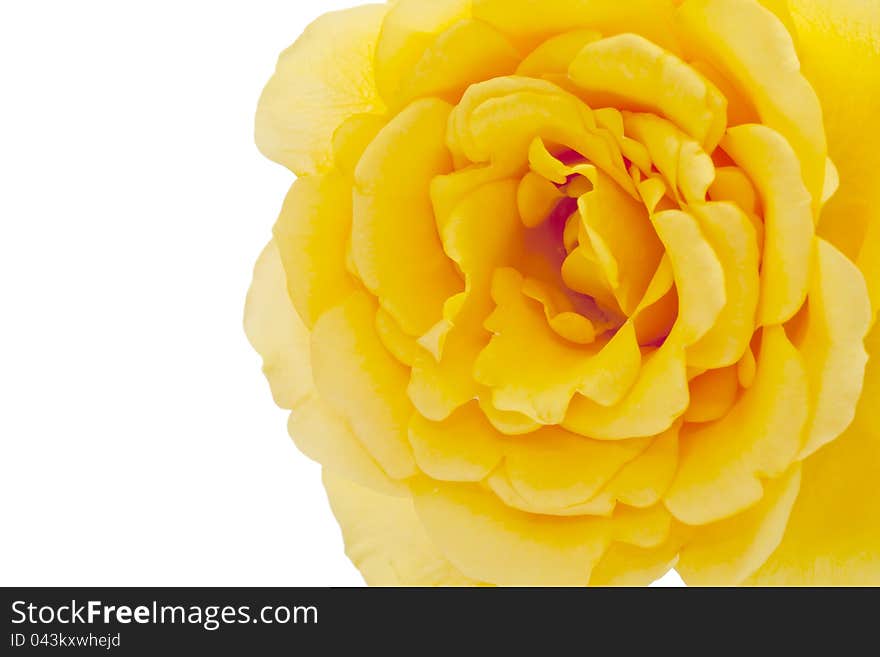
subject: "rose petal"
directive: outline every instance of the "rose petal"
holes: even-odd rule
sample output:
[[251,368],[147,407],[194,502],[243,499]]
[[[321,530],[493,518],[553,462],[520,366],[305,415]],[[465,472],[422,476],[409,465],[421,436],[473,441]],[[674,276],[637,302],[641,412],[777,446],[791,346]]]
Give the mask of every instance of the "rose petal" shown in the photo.
[[667,340],[662,347],[645,357],[638,379],[620,403],[610,407],[601,406],[585,397],[576,395],[572,400],[561,426],[581,435],[604,440],[614,440],[655,435],[665,431],[686,410],[688,402],[688,391],[683,349],[673,341]]
[[623,466],[612,479],[600,495],[610,497],[632,507],[644,508],[656,504],[669,487],[675,475],[678,461],[678,440],[679,426],[674,426],[653,439],[651,445],[638,456]]
[[293,409],[307,397],[314,388],[309,351],[309,332],[293,307],[288,296],[285,275],[276,243],[272,240],[263,250],[255,265],[252,284],[248,292],[244,317],[244,328],[250,343],[263,359],[263,371],[268,380],[276,404],[282,408]]
[[710,157],[697,141],[690,138],[670,122],[651,114],[624,112],[623,117],[626,134],[644,145],[652,163],[663,176],[676,198],[682,202],[703,202],[715,176],[715,167]]
[[791,36],[784,26],[773,13],[752,0],[686,0],[679,8],[676,18],[687,49],[693,57],[706,61],[747,93],[757,109],[762,123],[780,133],[792,146],[799,162],[812,200],[812,209],[817,215],[823,190],[827,152],[822,120],[822,110],[815,92],[800,71],[800,66]]
[[544,428],[535,433],[520,438],[510,437],[503,444],[505,458],[503,468],[508,480],[516,492],[533,508],[561,509],[589,501],[625,464],[638,456],[649,444],[648,439],[639,439],[609,442],[588,439],[555,426]]
[[842,253],[820,238],[816,242],[815,257],[808,296],[809,312],[805,332],[797,347],[803,356],[810,386],[810,413],[806,441],[800,454],[803,459],[841,434],[852,421],[862,389],[863,374],[868,357],[862,344],[870,324],[870,305],[864,280],[856,267]]
[[614,34],[622,32],[636,32],[669,49],[675,48],[676,44],[672,30],[674,7],[670,0],[630,0],[623,2],[612,0],[473,0],[473,16],[492,25],[525,47],[534,46],[555,34],[578,28],[593,28],[604,34]]
[[475,82],[513,73],[520,60],[520,55],[501,34],[487,24],[467,19],[454,24],[441,33],[425,51],[410,73],[402,79],[400,89],[395,96],[396,104],[401,106],[416,98],[434,96],[455,103],[467,87]]
[[718,256],[708,241],[694,217],[687,213],[677,210],[666,210],[653,215],[652,220],[671,264],[679,297],[679,315],[667,341],[686,346],[692,345],[706,335],[715,324],[726,302],[726,284],[724,272]]
[[373,51],[386,10],[385,5],[368,5],[325,14],[310,24],[293,45],[283,52],[279,58],[275,73],[261,94],[256,117],[255,132],[257,145],[265,156],[289,168],[298,175],[309,174],[327,170],[332,162],[332,137],[338,126],[351,116],[360,113],[380,113],[385,110],[373,82]]
[[710,330],[687,350],[689,365],[705,369],[725,367],[736,363],[743,355],[753,334],[759,295],[759,261],[758,246],[754,228],[747,216],[736,206],[730,203],[691,204],[688,209],[697,220],[701,230],[708,240],[720,262],[724,274],[725,294],[726,302]]
[[516,75],[530,77],[542,77],[549,74],[567,75],[569,65],[582,49],[586,45],[601,38],[601,34],[593,30],[582,29],[563,33],[549,38],[529,53],[522,61],[516,70]]
[[702,423],[720,419],[730,410],[736,400],[739,390],[738,385],[737,370],[735,366],[718,369],[712,369],[690,381],[690,403],[687,411],[684,416],[685,422]]
[[389,5],[375,49],[375,73],[376,85],[382,97],[393,102],[404,80],[412,71],[439,34],[457,22],[470,17],[470,0],[433,0],[429,3],[422,0],[400,0]]
[[663,253],[663,246],[643,205],[624,192],[606,175],[599,173],[596,178],[593,189],[578,199],[581,220],[594,252],[599,258],[600,263],[609,262],[605,265],[606,277],[611,282],[613,292],[620,308],[628,315],[632,313],[644,294],[658,266]]
[[336,476],[325,470],[323,479],[332,510],[342,530],[346,553],[361,573],[369,586],[467,586],[479,583],[461,574],[441,553],[426,533],[416,513],[411,497],[397,497],[381,494]]
[[[439,100],[426,99],[414,102],[382,129],[361,157],[356,170],[356,186],[353,199],[352,254],[358,271],[368,289],[378,296],[381,305],[409,335],[420,336],[440,319],[444,302],[463,287],[453,264],[442,251],[429,196],[429,185],[432,178],[451,169],[450,155],[445,145],[445,130],[451,106]],[[406,220],[400,221],[400,212],[405,212]]]
[[778,133],[762,125],[745,125],[729,129],[721,146],[749,176],[758,189],[764,204],[764,250],[762,259],[761,290],[758,312],[758,323],[765,326],[784,322],[791,318],[801,306],[806,296],[810,255],[813,243],[813,225],[810,208],[810,197],[802,182],[800,166],[790,146]]
[[877,183],[877,173],[880,169],[880,132],[876,128],[876,118],[880,113],[880,4],[858,0],[792,0],[790,4],[797,28],[798,48],[805,74],[821,100],[830,155],[839,170],[840,188],[823,209],[818,231],[852,260],[857,262],[867,280],[875,314],[880,304],[880,187]]
[[420,480],[413,486],[415,506],[428,535],[452,564],[467,576],[500,585],[587,585],[592,568],[599,559],[610,541],[611,527],[608,519],[593,517],[559,517],[524,513],[506,505],[493,494],[473,484],[454,484]]
[[380,493],[397,496],[408,495],[408,489],[404,484],[389,477],[354,434],[346,421],[336,412],[315,392],[305,399],[289,416],[288,431],[297,447],[307,456],[338,476]]
[[409,426],[409,439],[420,469],[434,479],[449,481],[481,481],[496,467],[503,457],[504,444],[500,435],[489,423],[475,401],[471,402],[454,412],[448,419],[438,422],[429,421],[417,413],[412,416]]
[[346,269],[346,245],[351,226],[351,201],[350,182],[338,173],[332,172],[322,176],[303,176],[296,180],[289,191],[273,231],[286,275],[288,291],[295,308],[308,326],[313,326],[322,313],[337,305],[356,289],[354,281]]
[[676,569],[688,585],[708,586],[738,585],[759,568],[780,543],[800,486],[801,478],[801,464],[795,464],[782,477],[764,482],[764,495],[761,501],[744,512],[733,517],[700,527],[682,550]]
[[660,578],[677,564],[680,541],[671,537],[661,547],[647,549],[622,543],[613,543],[593,570],[590,579],[590,586],[623,586],[627,587],[646,586]]
[[448,256],[457,263],[465,278],[465,293],[452,313],[448,304],[444,309],[446,338],[440,353],[430,354],[424,351],[416,356],[408,393],[414,404],[425,417],[441,421],[453,411],[477,395],[477,384],[472,375],[473,362],[491,337],[482,325],[491,310],[489,290],[491,273],[497,267],[515,262],[522,250],[523,232],[516,205],[516,183],[512,179],[485,184],[464,197],[442,224],[442,240]]
[[605,404],[610,404],[620,399],[634,382],[638,373],[641,357],[632,326],[622,329],[607,343],[584,346],[572,344],[562,339],[552,331],[539,307],[522,293],[523,279],[514,269],[497,270],[491,292],[498,307],[487,320],[486,327],[496,334],[481,352],[473,366],[476,381],[493,389],[493,405],[503,410],[515,410],[544,424],[555,424],[562,420],[571,397],[576,392],[593,397]]
[[877,474],[880,470],[880,427],[877,405],[880,400],[880,368],[876,357],[880,352],[880,328],[875,327],[866,342],[871,357],[866,371],[864,388],[853,423],[840,437],[804,461],[800,492],[780,546],[748,583],[763,585],[827,585],[880,586],[880,488],[877,484]]
[[778,477],[788,468],[802,445],[803,428],[806,421],[808,399],[806,375],[801,357],[786,336],[783,327],[764,328],[755,381],[728,414],[714,423],[686,429],[680,436],[680,462],[676,478],[664,498],[667,506],[676,517],[689,524],[707,524],[745,510],[759,501],[764,493],[759,477]]
[[649,40],[634,34],[623,34],[588,43],[569,66],[569,77],[583,93],[589,105],[596,107],[609,106],[628,109],[656,111],[669,119],[711,152],[717,145],[727,125],[726,110],[727,101],[715,86],[680,59]]
[[376,309],[374,301],[364,292],[355,292],[342,304],[326,312],[315,325],[311,334],[313,374],[316,386],[324,399],[348,422],[355,434],[385,471],[394,478],[406,478],[417,471],[407,437],[407,428],[413,408],[406,395],[407,370],[386,351],[374,328]]

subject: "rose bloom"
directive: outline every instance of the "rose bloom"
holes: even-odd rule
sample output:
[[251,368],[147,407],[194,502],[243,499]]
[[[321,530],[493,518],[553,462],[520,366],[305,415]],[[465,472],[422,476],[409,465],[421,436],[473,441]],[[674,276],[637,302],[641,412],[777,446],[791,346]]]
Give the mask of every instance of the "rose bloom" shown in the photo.
[[880,350],[880,329],[872,329],[880,292],[880,3],[864,0],[399,0],[323,15],[282,56],[259,102],[255,134],[262,153],[296,173],[270,241],[257,263],[244,319],[278,405],[291,410],[289,432],[300,449],[323,466],[324,482],[350,557],[371,585],[632,585],[649,583],[673,568],[690,584],[880,584],[880,366],[868,357]]

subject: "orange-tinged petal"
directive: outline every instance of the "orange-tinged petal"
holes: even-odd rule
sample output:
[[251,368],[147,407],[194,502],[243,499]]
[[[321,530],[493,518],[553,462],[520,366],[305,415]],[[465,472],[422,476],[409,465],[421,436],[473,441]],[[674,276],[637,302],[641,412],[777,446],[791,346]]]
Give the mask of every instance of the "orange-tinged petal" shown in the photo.
[[264,248],[255,265],[252,283],[247,296],[244,318],[244,326],[248,339],[263,361],[263,371],[268,380],[276,404],[283,408],[292,409],[309,396],[314,387],[309,352],[309,332],[291,304],[287,290],[285,274],[277,246],[273,240]]
[[[628,315],[632,313],[644,294],[658,266],[663,253],[663,245],[658,237],[643,205],[624,192],[606,174],[598,173],[592,190],[579,198],[578,203],[582,223],[594,252],[604,265],[607,280],[612,281],[612,290],[620,308]],[[605,253],[609,262],[603,263]]]
[[332,172],[322,176],[303,176],[296,180],[289,191],[273,231],[287,278],[287,287],[294,306],[308,326],[313,326],[322,313],[344,300],[356,287],[346,268],[346,246],[351,227],[351,199],[350,182],[338,173]]
[[761,195],[764,208],[764,250],[762,260],[761,287],[758,315],[760,325],[778,324],[788,320],[799,310],[806,296],[809,266],[814,235],[809,194],[802,181],[800,166],[791,148],[779,133],[760,125],[744,125],[731,128],[722,142],[722,147],[750,177]]
[[645,293],[635,310],[632,317],[638,340],[640,345],[650,345],[666,338],[675,322],[678,309],[678,299],[677,292],[674,286],[674,273],[668,257],[665,253],[657,267]]
[[296,42],[281,54],[274,74],[262,93],[257,110],[255,132],[257,145],[265,156],[288,167],[298,175],[311,174],[328,169],[332,163],[332,138],[337,127],[350,117],[360,113],[382,113],[385,109],[374,84],[373,67],[373,54],[380,27],[387,10],[384,5],[367,5],[325,14],[309,25]]
[[325,470],[323,479],[332,510],[342,530],[346,553],[360,571],[369,586],[472,586],[480,583],[463,575],[446,559],[426,533],[415,511],[411,497],[395,497],[379,493],[337,476]]
[[800,487],[801,477],[801,464],[795,464],[780,478],[764,482],[764,495],[760,502],[741,514],[700,527],[682,550],[676,569],[688,585],[716,586],[740,584],[760,567],[780,543]]
[[711,152],[717,145],[727,125],[725,98],[715,86],[680,59],[649,40],[635,34],[621,34],[587,44],[569,66],[569,77],[581,91],[590,106],[597,107],[607,106],[637,110],[656,111],[669,119]]
[[602,263],[590,244],[579,244],[563,261],[561,269],[561,276],[564,283],[570,290],[592,297],[604,311],[617,315],[620,311],[612,284],[608,279],[608,263]]
[[801,453],[802,459],[839,436],[851,422],[862,390],[863,373],[868,356],[862,344],[871,320],[870,304],[864,280],[859,271],[845,256],[824,240],[820,239],[816,241],[814,261],[808,298],[808,317],[804,335],[797,345],[803,356],[810,386],[810,416],[805,444]]
[[537,226],[545,220],[564,196],[553,183],[537,173],[530,171],[520,181],[517,192],[517,204],[520,216],[524,225],[528,227]]
[[728,201],[734,203],[747,214],[757,214],[759,210],[757,192],[748,177],[739,167],[729,166],[727,167],[717,167],[715,171],[715,178],[708,192],[710,200],[718,202]]
[[803,429],[806,421],[808,398],[806,375],[800,355],[787,338],[782,326],[764,328],[755,381],[728,414],[715,422],[695,427],[686,427],[680,436],[680,460],[677,475],[664,499],[667,506],[676,517],[687,524],[705,524],[728,517],[757,503],[764,493],[760,477],[778,477],[788,468],[802,445]]
[[684,418],[685,422],[701,423],[719,419],[725,415],[735,403],[738,392],[738,383],[737,370],[735,366],[710,370],[698,376],[690,381],[690,403]]
[[349,424],[357,437],[386,472],[394,478],[406,478],[417,471],[407,436],[407,428],[413,408],[406,395],[407,371],[383,346],[374,327],[376,308],[374,301],[364,292],[355,292],[342,304],[326,312],[314,326],[311,336],[311,350],[313,373],[316,386],[321,395]]
[[356,267],[366,287],[378,296],[381,305],[407,333],[416,336],[422,335],[441,318],[445,300],[462,289],[462,282],[453,264],[442,251],[429,195],[429,185],[433,177],[451,170],[451,159],[445,144],[446,123],[451,107],[446,103],[432,98],[414,102],[382,129],[363,154],[357,166],[353,205],[352,250]]
[[801,72],[791,35],[773,13],[753,0],[685,0],[678,9],[677,22],[687,50],[693,58],[707,61],[747,94],[758,111],[762,123],[780,133],[792,146],[802,169],[812,202],[813,213],[818,213],[824,186],[827,150],[822,121],[822,110],[815,92]]
[[877,484],[877,474],[880,470],[880,424],[876,406],[880,400],[880,362],[876,358],[880,351],[880,329],[876,325],[866,342],[870,357],[863,390],[854,421],[842,435],[804,461],[800,492],[781,543],[766,563],[747,583],[762,585],[827,585],[880,586],[880,488]]

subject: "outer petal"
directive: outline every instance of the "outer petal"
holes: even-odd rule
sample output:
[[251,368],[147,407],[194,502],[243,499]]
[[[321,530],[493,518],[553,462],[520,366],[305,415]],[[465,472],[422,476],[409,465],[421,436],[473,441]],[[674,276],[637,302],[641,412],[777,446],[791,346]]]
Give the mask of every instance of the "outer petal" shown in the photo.
[[805,457],[836,438],[851,423],[862,388],[863,375],[867,358],[863,343],[870,324],[870,308],[863,279],[856,267],[830,244],[819,238],[816,244],[806,323],[802,338],[797,346],[803,355],[810,387],[810,420],[806,441],[800,456]]
[[332,140],[334,131],[344,120],[357,113],[382,112],[384,108],[374,84],[373,67],[373,52],[386,9],[385,5],[367,5],[323,15],[310,25],[293,45],[280,55],[275,73],[263,91],[257,110],[255,133],[257,145],[267,157],[288,167],[298,175],[326,170],[332,162]]
[[288,430],[298,448],[310,458],[346,477],[378,491],[400,495],[406,488],[390,479],[351,431],[348,423],[322,400],[314,389],[309,343],[309,333],[288,299],[284,273],[274,240],[264,250],[257,262],[245,314],[245,330],[255,349],[264,357],[264,370],[278,405],[293,410],[288,425]]
[[840,188],[823,209],[818,232],[852,259],[857,260],[868,281],[875,312],[880,304],[880,186],[880,131],[877,127],[877,118],[880,114],[880,3],[862,0],[788,0],[797,30],[799,52],[804,73],[816,91],[822,104],[829,154],[839,171]]
[[682,550],[677,570],[688,585],[733,585],[738,584],[760,567],[780,542],[800,485],[801,473],[800,465],[796,464],[784,476],[766,483],[762,500],[747,511],[727,519],[699,528],[694,537]]
[[406,396],[407,371],[383,346],[374,327],[376,308],[373,300],[364,292],[355,292],[342,304],[324,314],[315,325],[311,337],[313,372],[316,385],[323,398],[349,423],[355,434],[389,475],[395,478],[405,478],[416,473],[415,461],[407,438],[408,424],[413,408]]
[[244,321],[245,331],[251,344],[263,359],[263,371],[269,382],[275,402],[282,408],[292,409],[314,390],[309,355],[309,333],[291,304],[287,292],[284,272],[276,243],[272,241],[264,248],[255,265],[253,281],[247,296]]
[[323,176],[304,176],[296,180],[289,191],[273,231],[287,277],[287,288],[295,308],[308,326],[312,326],[323,312],[336,305],[357,288],[346,268],[346,247],[351,227],[351,198],[350,183],[336,171]]
[[406,485],[390,478],[357,438],[344,418],[332,409],[318,394],[314,393],[304,401],[291,413],[288,424],[288,431],[296,446],[308,457],[324,466],[325,470],[375,491],[385,494],[400,496],[408,493]]
[[430,537],[454,565],[465,574],[502,585],[587,585],[592,568],[601,556],[611,539],[611,525],[607,518],[589,517],[564,518],[525,513],[508,507],[491,493],[473,484],[449,484],[420,480],[414,487],[416,509]]
[[396,497],[381,494],[336,476],[325,470],[323,480],[333,512],[341,526],[348,556],[361,572],[369,586],[466,586],[480,583],[463,576],[439,551],[427,535],[416,514],[411,497]]
[[880,585],[880,486],[876,483],[880,472],[880,415],[876,412],[880,397],[880,329],[876,326],[866,342],[871,359],[866,372],[864,389],[854,422],[844,434],[805,461],[800,494],[796,502],[785,534],[779,547],[749,582],[761,585]]

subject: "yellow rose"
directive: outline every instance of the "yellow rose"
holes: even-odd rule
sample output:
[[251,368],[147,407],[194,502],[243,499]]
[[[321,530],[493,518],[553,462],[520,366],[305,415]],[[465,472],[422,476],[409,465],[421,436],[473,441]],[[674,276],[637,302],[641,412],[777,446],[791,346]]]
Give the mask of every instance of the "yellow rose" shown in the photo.
[[256,269],[244,320],[279,405],[292,410],[288,430],[301,450],[324,466],[325,484],[351,558],[370,584],[606,585],[648,583],[675,567],[688,584],[880,584],[880,415],[880,366],[865,361],[880,348],[880,329],[869,333],[880,297],[880,3],[868,0],[401,0],[321,16],[283,55],[258,104],[255,136],[262,152],[298,175]]

